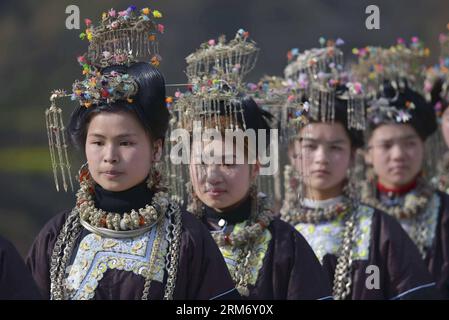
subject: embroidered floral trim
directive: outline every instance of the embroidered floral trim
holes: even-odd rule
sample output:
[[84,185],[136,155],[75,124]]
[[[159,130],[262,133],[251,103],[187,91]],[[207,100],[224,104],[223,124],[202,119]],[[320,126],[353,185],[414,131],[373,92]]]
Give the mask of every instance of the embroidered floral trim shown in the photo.
[[[298,223],[295,227],[305,238],[308,242],[321,262],[322,263],[325,255],[328,254],[338,255],[342,242],[344,226],[344,215],[340,215],[339,217],[333,220],[314,224],[315,223]],[[352,251],[352,259],[367,260],[369,255],[369,249],[371,233],[372,216],[374,212],[374,209],[366,206],[359,206],[357,223],[355,233],[356,231],[356,242]]]
[[[97,287],[105,272],[110,269],[129,271],[146,278],[150,277],[154,281],[163,282],[165,263],[165,257],[167,253],[168,243],[164,236],[164,231],[167,225],[167,219],[160,222],[162,226],[158,225],[153,227],[150,231],[140,236],[130,239],[120,239],[104,238],[95,234],[88,234],[81,242],[79,248],[72,266],[68,268],[69,274],[66,280],[66,285],[70,292],[70,298],[76,300],[85,300],[93,298]],[[153,252],[157,242],[160,243],[157,254]],[[153,255],[154,263],[150,259]]]

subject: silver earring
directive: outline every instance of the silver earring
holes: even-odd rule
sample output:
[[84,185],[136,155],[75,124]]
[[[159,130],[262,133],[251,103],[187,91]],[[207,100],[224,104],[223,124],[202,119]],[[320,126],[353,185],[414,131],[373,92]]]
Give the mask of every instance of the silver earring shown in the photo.
[[146,179],[147,187],[151,190],[155,190],[159,188],[160,186],[161,179],[161,175],[159,171],[153,167],[150,170],[147,180]]

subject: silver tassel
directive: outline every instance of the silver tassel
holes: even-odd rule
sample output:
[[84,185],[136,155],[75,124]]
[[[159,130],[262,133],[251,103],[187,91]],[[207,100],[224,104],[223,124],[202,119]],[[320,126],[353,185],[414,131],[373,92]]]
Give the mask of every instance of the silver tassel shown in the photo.
[[61,108],[57,107],[55,103],[55,99],[67,96],[66,92],[62,90],[55,90],[50,97],[51,104],[50,108],[45,110],[46,123],[50,154],[54,179],[57,191],[59,191],[58,169],[60,170],[60,174],[62,178],[62,183],[65,191],[68,192],[68,181],[72,191],[74,190],[71,174],[71,168],[67,150],[67,145],[65,135],[65,128],[63,123],[62,112]]

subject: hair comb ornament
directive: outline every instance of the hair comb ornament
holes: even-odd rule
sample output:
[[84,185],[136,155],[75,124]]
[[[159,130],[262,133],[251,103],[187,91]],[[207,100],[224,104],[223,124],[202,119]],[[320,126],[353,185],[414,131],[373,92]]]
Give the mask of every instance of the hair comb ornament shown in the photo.
[[104,73],[102,73],[86,64],[84,56],[78,57],[78,61],[82,64],[85,75],[85,79],[81,81],[77,80],[73,83],[71,99],[79,101],[80,105],[84,106],[88,108],[93,105],[113,103],[117,101],[125,101],[132,103],[133,101],[131,97],[137,93],[138,89],[138,85],[128,74],[115,71]]
[[[390,101],[385,98],[380,98],[372,102],[374,103],[370,106],[367,111],[367,120],[371,123],[376,125],[386,123],[397,124],[406,123],[410,121],[412,117],[411,113],[407,110],[401,110],[395,107],[390,105]],[[416,108],[412,102],[409,107],[411,109]]]

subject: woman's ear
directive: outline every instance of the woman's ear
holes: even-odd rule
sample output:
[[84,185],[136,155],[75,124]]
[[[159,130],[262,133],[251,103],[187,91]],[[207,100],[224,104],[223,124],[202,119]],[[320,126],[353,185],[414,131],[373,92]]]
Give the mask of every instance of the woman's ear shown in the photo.
[[162,154],[162,145],[163,147],[162,139],[157,139],[157,140],[153,142],[153,162],[158,162],[161,160]]

